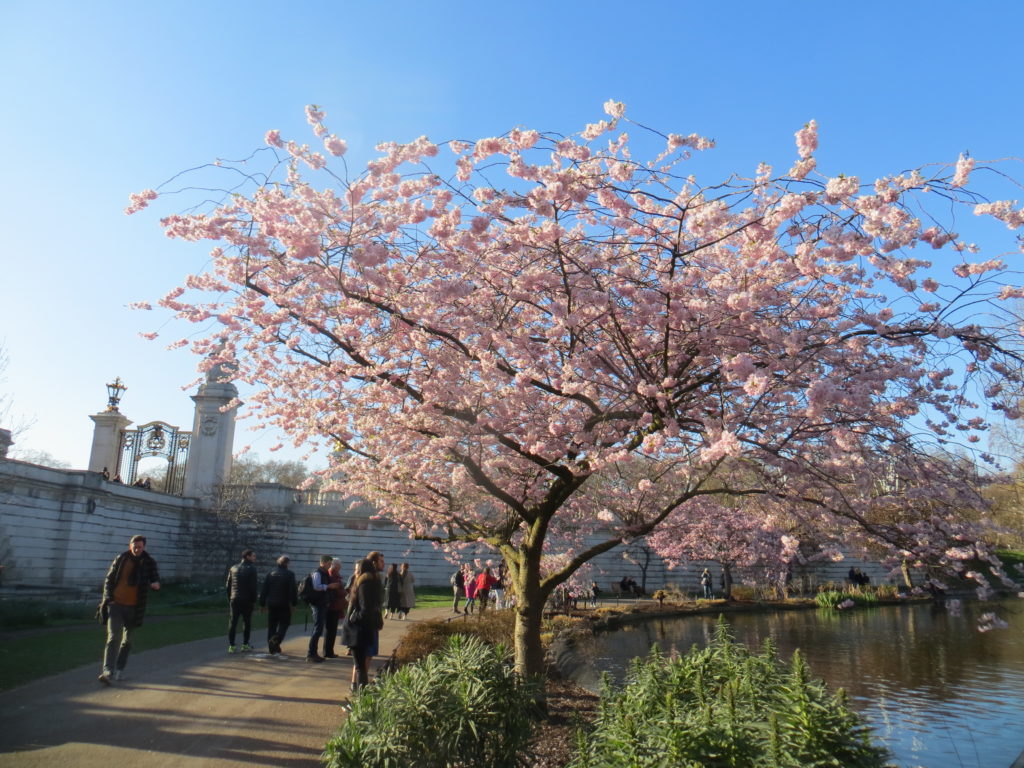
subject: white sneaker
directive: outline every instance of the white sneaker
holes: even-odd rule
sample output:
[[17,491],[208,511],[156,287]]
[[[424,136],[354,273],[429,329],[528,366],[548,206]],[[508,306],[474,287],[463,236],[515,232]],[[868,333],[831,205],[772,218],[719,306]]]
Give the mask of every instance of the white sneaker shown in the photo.
[[113,679],[116,681],[120,681],[124,679],[124,674],[122,670],[118,670],[114,672],[114,674]]

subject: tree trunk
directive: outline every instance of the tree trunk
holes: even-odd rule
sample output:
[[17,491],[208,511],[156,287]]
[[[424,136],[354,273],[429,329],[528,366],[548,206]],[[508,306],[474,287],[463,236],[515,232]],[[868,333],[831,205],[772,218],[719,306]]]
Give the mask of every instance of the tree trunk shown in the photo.
[[521,592],[518,596],[514,634],[514,655],[516,671],[524,678],[537,677],[543,680],[545,672],[545,660],[541,637],[541,627],[543,615],[543,599],[539,597],[539,587],[529,596]]
[[722,570],[723,592],[723,598],[727,600],[731,599],[732,578],[730,565],[727,563],[722,563]]
[[903,577],[906,588],[913,588],[913,583],[910,571],[910,567],[906,559],[901,562],[901,570]]
[[541,629],[544,606],[551,590],[542,589],[540,564],[542,547],[532,543],[542,541],[542,537],[534,535],[526,538],[519,550],[518,567],[515,573],[516,595],[514,638],[514,658],[516,671],[524,678],[537,678],[543,682],[545,674],[545,656],[541,639]]

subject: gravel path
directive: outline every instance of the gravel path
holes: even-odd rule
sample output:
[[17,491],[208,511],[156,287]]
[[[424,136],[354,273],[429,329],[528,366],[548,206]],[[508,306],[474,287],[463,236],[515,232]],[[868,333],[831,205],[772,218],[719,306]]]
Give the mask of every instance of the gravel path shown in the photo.
[[[101,648],[97,648],[97,663],[0,693],[0,767],[29,768],[69,765],[78,768],[238,766],[272,766],[276,768],[315,768],[323,747],[344,716],[340,704],[347,699],[352,661],[346,656],[317,665],[304,662],[308,633],[303,633],[301,619],[291,630],[280,657],[261,652],[227,655],[225,638],[203,640],[140,653],[130,658],[124,681],[107,688],[97,683]],[[408,621],[387,621],[381,636],[380,662],[389,656],[408,624],[451,615],[448,608],[415,609]],[[139,632],[159,632],[159,625],[145,625]]]

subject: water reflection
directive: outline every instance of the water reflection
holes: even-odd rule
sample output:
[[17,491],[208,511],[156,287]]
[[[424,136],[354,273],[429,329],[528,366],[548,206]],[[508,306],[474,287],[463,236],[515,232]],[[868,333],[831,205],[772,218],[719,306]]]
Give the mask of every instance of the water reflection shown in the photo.
[[[726,615],[738,640],[756,648],[769,636],[786,659],[799,647],[814,671],[834,688],[843,687],[894,754],[897,766],[936,768],[1008,768],[1024,747],[1024,643],[1020,640],[1024,624],[1023,603],[1006,603],[998,613],[1009,622],[1009,628],[985,633],[977,631],[978,617],[985,609],[965,603],[958,614],[930,605],[900,606],[835,613],[804,611]],[[599,636],[581,647],[572,675],[584,686],[597,691],[601,671],[606,670],[620,680],[630,658],[645,654],[652,644],[684,652],[694,645],[706,645],[713,632],[715,616],[657,621]]]

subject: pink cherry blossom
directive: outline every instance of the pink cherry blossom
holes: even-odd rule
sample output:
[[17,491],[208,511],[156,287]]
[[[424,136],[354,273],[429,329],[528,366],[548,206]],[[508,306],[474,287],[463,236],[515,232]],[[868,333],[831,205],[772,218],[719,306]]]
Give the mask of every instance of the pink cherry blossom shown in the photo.
[[818,126],[816,120],[812,120],[795,134],[798,153],[800,160],[807,160],[818,149]]
[[140,192],[130,194],[130,205],[123,210],[128,216],[147,207],[151,201],[157,199],[158,193],[152,189],[147,189]]
[[953,179],[950,186],[957,187],[962,187],[966,185],[971,172],[975,165],[975,159],[961,154],[957,162]]
[[[343,141],[327,132],[321,109],[306,114],[328,157],[272,130],[266,142],[277,149],[266,185],[221,196],[222,204],[203,207],[209,192],[160,222],[169,237],[213,243],[209,269],[164,296],[158,306],[205,329],[188,343],[251,386],[254,418],[281,428],[298,444],[328,443],[333,448],[325,486],[372,504],[415,536],[455,549],[482,544],[505,558],[518,598],[516,662],[527,673],[543,671],[539,624],[546,598],[581,575],[591,559],[644,536],[674,563],[706,558],[783,574],[795,560],[841,558],[843,549],[871,550],[918,568],[950,567],[966,541],[982,556],[986,504],[973,473],[946,458],[949,442],[966,447],[986,431],[986,409],[1019,415],[1006,393],[1019,390],[1022,357],[1014,337],[987,325],[1019,291],[1004,278],[999,246],[969,262],[952,225],[965,210],[1024,227],[1024,216],[1011,200],[972,206],[984,190],[954,190],[947,175],[901,171],[862,185],[855,174],[816,176],[817,123],[797,132],[797,155],[790,175],[699,180],[687,165],[690,151],[713,146],[693,132],[652,134],[666,153],[646,158],[618,126],[625,108],[613,102],[590,142],[578,132],[525,129],[451,146],[452,156],[424,136],[405,143],[383,142],[361,171],[335,159]],[[132,205],[154,200],[146,191]]]
[[345,154],[347,150],[347,143],[343,140],[332,134],[324,139],[324,146],[331,155],[336,156],[341,156]]

